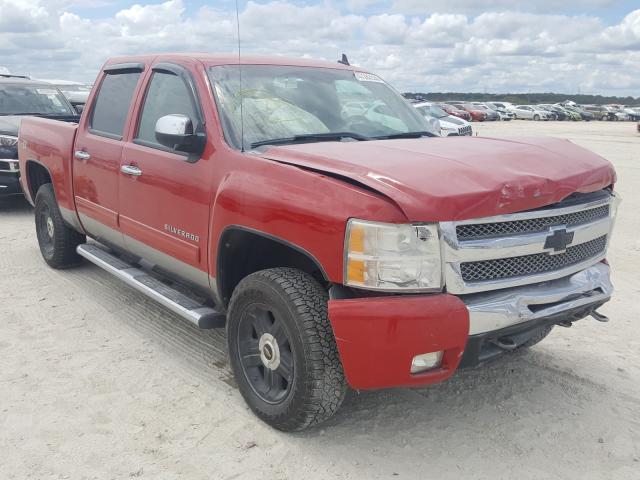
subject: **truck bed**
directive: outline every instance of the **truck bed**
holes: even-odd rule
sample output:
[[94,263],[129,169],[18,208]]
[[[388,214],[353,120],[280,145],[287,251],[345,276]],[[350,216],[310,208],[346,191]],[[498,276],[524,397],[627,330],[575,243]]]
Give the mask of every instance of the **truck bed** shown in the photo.
[[19,138],[18,151],[21,175],[21,184],[27,198],[33,205],[36,193],[30,186],[29,176],[34,170],[29,166],[30,162],[35,162],[43,166],[48,172],[53,184],[59,206],[74,211],[73,203],[72,174],[72,161],[73,149],[79,117],[71,116],[67,117],[59,117],[55,119],[39,117],[27,117],[22,120],[19,132]]

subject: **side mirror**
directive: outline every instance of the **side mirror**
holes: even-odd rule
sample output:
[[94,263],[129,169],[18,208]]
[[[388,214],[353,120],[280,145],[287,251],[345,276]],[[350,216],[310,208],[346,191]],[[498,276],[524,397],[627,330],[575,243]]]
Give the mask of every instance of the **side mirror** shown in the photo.
[[156,123],[155,130],[155,134],[156,138],[160,144],[169,148],[177,149],[190,143],[194,135],[193,128],[193,124],[190,118],[184,115],[178,114],[171,114],[159,118]]
[[74,108],[79,115],[82,114],[85,105],[83,104],[76,104],[78,105],[74,105]]
[[169,114],[158,119],[155,128],[155,135],[158,142],[162,145],[171,149],[192,154],[190,155],[191,161],[195,160],[194,155],[200,155],[206,146],[206,134],[203,132],[195,132],[192,120],[187,116],[180,114]]

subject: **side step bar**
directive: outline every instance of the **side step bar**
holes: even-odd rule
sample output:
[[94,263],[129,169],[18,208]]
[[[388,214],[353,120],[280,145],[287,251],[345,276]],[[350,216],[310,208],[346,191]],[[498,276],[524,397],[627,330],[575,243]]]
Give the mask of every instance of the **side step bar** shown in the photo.
[[110,273],[124,282],[183,318],[203,329],[219,328],[225,325],[226,315],[193,299],[158,280],[144,271],[129,264],[94,244],[82,244],[77,247],[77,253],[91,262]]

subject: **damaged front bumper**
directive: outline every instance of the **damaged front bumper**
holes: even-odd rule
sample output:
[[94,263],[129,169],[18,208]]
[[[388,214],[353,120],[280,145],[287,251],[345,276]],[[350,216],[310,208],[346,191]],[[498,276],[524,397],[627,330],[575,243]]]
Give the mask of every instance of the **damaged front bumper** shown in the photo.
[[[477,294],[456,296],[448,294],[422,295],[410,295],[340,299],[334,298],[329,301],[329,315],[348,383],[355,389],[370,389],[403,386],[418,386],[436,383],[447,379],[461,366],[470,366],[509,350],[500,346],[500,339],[508,338],[515,347],[524,343],[545,326],[559,324],[566,325],[592,314],[597,308],[610,299],[613,289],[609,276],[609,266],[602,261],[590,267],[567,277],[536,284]],[[443,351],[441,364],[432,370],[417,374],[411,374],[412,359],[419,354]]]

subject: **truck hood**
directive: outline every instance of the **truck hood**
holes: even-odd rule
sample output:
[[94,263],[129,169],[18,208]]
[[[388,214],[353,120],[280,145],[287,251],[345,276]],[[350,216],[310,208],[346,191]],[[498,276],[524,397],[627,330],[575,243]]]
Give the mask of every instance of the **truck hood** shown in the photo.
[[0,134],[15,136],[18,136],[18,133],[21,120],[24,117],[15,115],[7,115],[5,116],[0,116]]
[[352,142],[325,142],[271,147],[259,154],[264,158],[308,169],[359,184],[376,191],[392,200],[404,213],[409,221],[452,221],[504,214],[533,209],[558,202],[575,192],[590,192],[599,190],[615,183],[615,172],[611,164],[601,157],[566,140],[549,137],[514,139],[500,139],[481,137],[452,137]]

